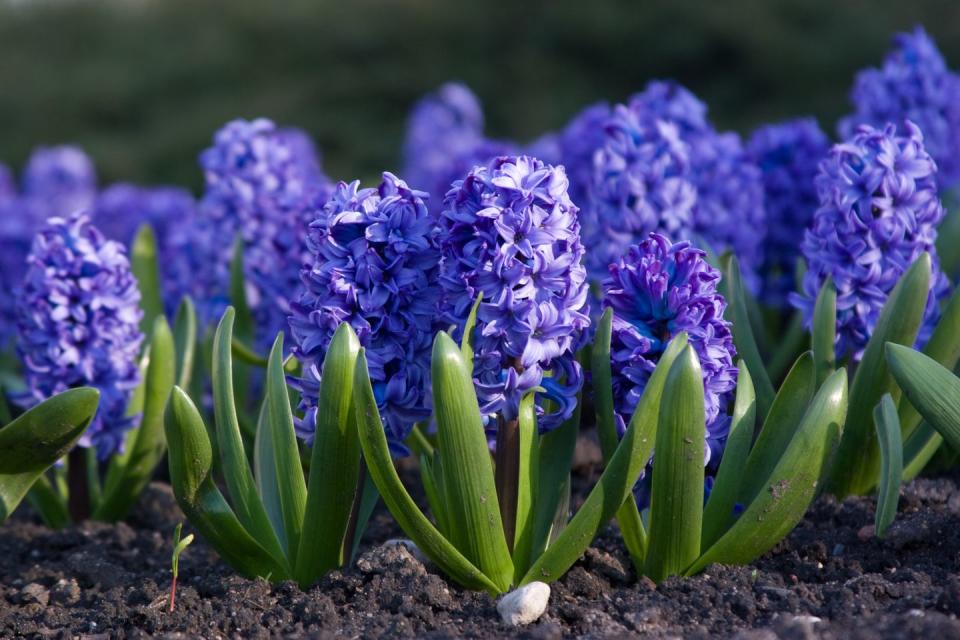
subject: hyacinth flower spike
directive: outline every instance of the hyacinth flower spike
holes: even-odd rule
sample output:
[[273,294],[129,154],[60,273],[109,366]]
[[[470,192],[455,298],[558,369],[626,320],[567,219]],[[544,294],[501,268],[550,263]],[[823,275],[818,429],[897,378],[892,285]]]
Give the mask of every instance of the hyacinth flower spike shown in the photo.
[[[144,229],[134,247],[134,264],[129,263],[123,245],[104,238],[82,212],[66,218],[51,218],[35,239],[23,288],[24,303],[18,311],[19,347],[31,393],[20,400],[29,406],[71,388],[90,386],[99,390],[100,403],[88,429],[68,456],[68,464],[50,472],[61,481],[41,474],[28,497],[49,525],[58,526],[89,517],[111,522],[124,517],[152,476],[153,471],[163,455],[162,413],[175,377],[176,363],[192,350],[192,334],[182,335],[178,347],[162,313],[151,320],[149,343],[141,358],[142,320],[140,281],[146,298],[158,296],[156,259],[151,250],[149,229]],[[181,324],[189,324],[189,313],[181,314]]]
[[[669,576],[694,574],[713,562],[748,563],[779,542],[803,516],[816,494],[816,489],[838,443],[846,411],[846,372],[836,371],[816,390],[811,353],[798,359],[775,398],[754,443],[758,403],[750,373],[741,360],[737,369],[732,366],[733,347],[729,325],[723,318],[725,300],[715,291],[719,273],[704,262],[704,253],[684,243],[673,244],[654,233],[648,240],[633,248],[621,262],[610,267],[604,310],[593,346],[594,401],[604,457],[611,463],[619,456],[618,435],[635,427],[639,412],[672,343],[682,336],[688,345],[666,374],[658,422],[647,426],[649,443],[643,465],[653,456],[637,495],[633,495],[616,511],[621,531],[637,570],[658,582]],[[725,410],[737,380],[733,413],[729,417]],[[648,525],[637,509],[649,505]],[[712,488],[704,505],[705,487]]]

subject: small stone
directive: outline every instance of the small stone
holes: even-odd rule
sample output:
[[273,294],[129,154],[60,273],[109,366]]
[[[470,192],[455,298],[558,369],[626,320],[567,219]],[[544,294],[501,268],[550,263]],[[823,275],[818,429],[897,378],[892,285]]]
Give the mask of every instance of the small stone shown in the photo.
[[550,587],[542,582],[532,582],[503,596],[497,604],[497,609],[504,623],[513,626],[527,625],[539,619],[545,611],[550,597]]
[[80,601],[81,597],[81,590],[76,580],[72,579],[60,579],[53,587],[50,592],[50,598],[55,604],[64,605],[73,605]]
[[47,588],[37,583],[29,583],[20,590],[20,596],[22,604],[39,604],[43,606],[47,605],[49,601],[49,592]]
[[866,525],[859,529],[857,536],[860,541],[866,541],[873,537],[874,537],[876,530],[874,525]]
[[403,547],[409,551],[411,555],[424,565],[428,564],[430,562],[427,557],[412,540],[403,538],[393,538],[395,539],[390,539],[383,543],[386,546],[399,546]]

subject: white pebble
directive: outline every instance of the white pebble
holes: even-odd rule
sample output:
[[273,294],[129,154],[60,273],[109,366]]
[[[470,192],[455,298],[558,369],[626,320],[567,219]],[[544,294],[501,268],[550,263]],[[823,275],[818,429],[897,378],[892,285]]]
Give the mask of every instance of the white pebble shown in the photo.
[[388,539],[384,544],[386,546],[401,546],[407,549],[413,557],[423,564],[425,565],[429,563],[429,560],[412,540],[402,538]]
[[546,610],[551,591],[549,586],[542,582],[532,582],[503,596],[497,604],[497,609],[505,624],[516,626],[529,624],[539,619]]

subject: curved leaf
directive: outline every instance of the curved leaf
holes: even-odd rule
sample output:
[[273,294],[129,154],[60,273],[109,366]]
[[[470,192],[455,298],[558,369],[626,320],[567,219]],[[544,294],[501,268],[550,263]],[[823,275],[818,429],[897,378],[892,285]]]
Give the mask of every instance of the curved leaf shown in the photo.
[[951,372],[931,358],[904,346],[891,343],[887,345],[887,357],[893,377],[908,399],[929,425],[938,431],[951,447],[960,451],[960,380]]
[[177,369],[176,375],[177,385],[184,389],[189,388],[195,364],[194,360],[196,351],[197,333],[197,322],[194,304],[189,296],[185,296],[178,306],[175,317],[173,330]]
[[895,518],[899,499],[899,489],[902,481],[903,461],[902,452],[901,429],[895,406],[890,395],[886,393],[874,411],[874,420],[877,431],[881,455],[881,468],[875,520],[875,529],[877,537],[883,537],[886,530]]
[[418,508],[402,484],[393,463],[369,378],[364,350],[358,352],[353,389],[359,437],[368,470],[390,512],[403,530],[426,556],[454,581],[467,588],[486,591],[494,596],[503,590],[496,585],[457,550],[447,539],[443,537]]
[[133,240],[130,253],[130,268],[137,281],[141,295],[140,306],[143,311],[140,327],[141,333],[150,336],[154,326],[155,319],[164,315],[158,264],[156,238],[152,227],[145,223],[139,227]]
[[811,347],[813,352],[816,381],[818,388],[836,368],[836,305],[837,293],[831,277],[828,277],[821,288],[815,303],[812,327],[812,343]]

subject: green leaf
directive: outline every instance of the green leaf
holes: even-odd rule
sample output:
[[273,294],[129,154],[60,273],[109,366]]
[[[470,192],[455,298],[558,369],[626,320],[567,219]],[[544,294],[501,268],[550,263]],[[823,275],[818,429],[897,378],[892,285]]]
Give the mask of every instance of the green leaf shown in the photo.
[[236,319],[235,336],[243,343],[252,345],[255,335],[255,325],[247,298],[244,261],[244,252],[245,248],[242,234],[238,232],[234,240],[230,270],[230,305],[236,309]]
[[755,384],[759,415],[766,415],[772,404],[775,394],[773,385],[768,375],[755,340],[749,317],[740,269],[736,256],[729,255],[720,260],[724,265],[722,282],[728,302],[727,313],[732,325],[733,337],[737,352],[746,363]]
[[472,305],[471,310],[465,323],[461,343],[461,352],[468,370],[472,372],[473,366],[474,351],[473,346],[475,342],[474,337],[474,331],[476,323],[476,319],[479,307],[482,302],[483,294],[480,293]]
[[[594,402],[598,434],[605,463],[609,463],[619,443],[615,422],[610,352],[612,324],[612,309],[607,308],[601,318],[592,347],[591,371]],[[617,513],[617,518],[625,544],[637,569],[641,570],[646,556],[647,536],[635,501],[631,494]]]
[[872,419],[872,410],[884,393],[891,391],[892,381],[884,356],[884,345],[888,342],[909,345],[914,344],[923,316],[929,293],[931,262],[929,254],[923,253],[901,278],[885,304],[851,383],[849,421],[845,427],[830,481],[829,490],[838,497],[868,493],[876,484],[879,474],[879,450]]
[[195,357],[197,337],[197,319],[194,305],[190,297],[186,296],[181,301],[176,312],[173,331],[175,348],[177,369],[176,374],[177,385],[184,389],[189,388],[193,371],[195,366]]
[[403,530],[429,559],[454,581],[467,588],[486,591],[494,596],[504,590],[496,585],[456,549],[447,539],[443,537],[418,508],[402,484],[393,463],[369,378],[364,350],[360,349],[355,369],[354,394],[359,436],[363,453],[369,472],[390,512]]
[[518,421],[519,426],[520,446],[516,516],[516,530],[513,548],[514,575],[516,580],[521,579],[530,565],[532,549],[534,541],[536,512],[535,505],[539,495],[539,437],[535,407],[535,391],[530,391],[521,399]]
[[[380,498],[379,493],[372,479],[368,473],[364,473],[359,503],[357,511],[357,525],[353,539],[349,541],[345,540],[345,543],[349,543],[349,550],[345,548],[344,555],[346,561],[353,562],[359,550],[362,538]],[[355,429],[355,421],[353,425]]]
[[727,532],[685,571],[686,576],[696,574],[712,563],[733,564],[747,564],[773,547],[797,525],[816,495],[819,481],[825,468],[829,466],[846,417],[847,401],[847,381],[845,368],[832,373],[819,389],[786,451],[772,473],[763,484],[766,488],[747,506],[745,511]]
[[895,405],[890,395],[886,393],[874,410],[874,421],[876,426],[881,455],[881,468],[875,522],[875,529],[877,537],[883,537],[888,527],[893,521],[896,515],[903,468],[901,429]]
[[45,475],[41,474],[30,489],[27,495],[28,502],[38,513],[46,526],[53,529],[61,529],[71,524],[71,519],[66,502],[62,496],[58,493]]
[[[917,477],[929,463],[940,448],[943,442],[942,436],[926,422],[922,421],[918,427],[908,436],[903,444],[903,452],[904,466],[902,481],[907,482]],[[904,398],[900,404],[901,409],[904,405],[909,405],[913,409],[908,400]]]
[[521,584],[537,581],[549,582],[558,579],[576,562],[589,546],[600,527],[607,523],[632,494],[632,490],[648,461],[653,448],[663,390],[668,371],[688,342],[686,333],[679,333],[669,344],[648,382],[624,436],[598,482],[568,525],[543,555],[537,558],[522,580]]
[[270,501],[277,500],[275,506],[282,516],[283,530],[277,532],[285,546],[290,564],[295,567],[303,528],[307,492],[297,444],[292,412],[283,367],[283,333],[279,332],[270,353],[266,377],[265,421],[258,425],[257,441],[266,443],[264,450],[273,455],[261,459],[258,479],[263,480],[265,474],[274,480],[276,494],[260,495],[266,504],[267,512],[271,511]]
[[663,392],[655,445],[656,457],[653,469],[650,515],[650,540],[645,569],[646,575],[658,583],[669,576],[679,574],[697,558],[700,552],[704,490],[703,445],[705,438],[705,420],[703,377],[699,361],[692,347],[687,346],[670,369]]
[[433,515],[440,532],[445,535],[449,528],[444,518],[446,501],[442,492],[443,488],[441,470],[441,462],[438,453],[434,451],[430,456],[424,454],[420,456],[421,472],[421,479],[425,492],[430,510]]
[[240,573],[249,577],[261,577],[279,581],[290,578],[289,570],[279,562],[243,527],[218,489],[212,477],[212,451],[206,428],[199,413],[187,394],[178,387],[174,387],[166,414],[165,427],[168,445],[171,482],[177,502],[191,523],[224,560]]
[[443,478],[446,501],[445,519],[450,526],[451,542],[503,591],[512,583],[513,566],[498,505],[493,468],[471,375],[458,347],[446,333],[440,331],[434,341],[432,361],[433,410],[437,426],[438,447],[444,468]]
[[727,531],[734,520],[734,510],[744,477],[744,469],[751,447],[756,419],[756,405],[754,389],[749,372],[744,362],[740,360],[735,404],[730,429],[715,481],[704,511],[701,547],[704,551],[713,544]]
[[796,311],[778,339],[777,344],[767,366],[768,374],[771,380],[779,380],[803,350],[807,340],[807,334],[803,325],[803,313]]
[[232,353],[231,349],[235,315],[234,307],[227,307],[213,337],[212,370],[212,381],[215,419],[215,432],[225,485],[242,526],[266,549],[272,554],[277,563],[287,562],[282,546],[268,516],[249,465],[247,454],[243,442],[235,404]]
[[93,514],[94,519],[107,522],[117,521],[125,517],[151,479],[166,450],[164,435],[164,412],[174,384],[175,362],[174,340],[164,315],[155,316],[149,350],[149,363],[144,383],[145,389],[143,414],[132,444],[128,439],[125,459],[118,472],[110,475],[102,497]]
[[353,393],[354,371],[360,346],[357,337],[348,323],[342,323],[338,328],[328,348],[323,362],[314,440],[312,447],[306,509],[296,568],[296,578],[302,586],[307,586],[327,572],[344,564],[349,558],[353,543],[344,539],[350,519],[355,495],[364,488],[359,486],[360,448],[353,411]]
[[886,352],[891,372],[897,383],[909,401],[932,427],[938,431],[951,447],[960,450],[960,380],[954,374],[931,358],[905,346],[889,343]]
[[549,545],[552,533],[556,531],[555,521],[561,516],[565,526],[567,508],[562,503],[562,493],[560,488],[566,485],[569,491],[570,472],[581,421],[581,396],[578,401],[572,416],[559,427],[540,436],[539,468],[539,481],[541,487],[556,487],[558,490],[540,491],[536,497],[535,506],[536,510],[534,540],[531,551],[531,558],[538,558]]
[[815,303],[812,327],[812,343],[811,347],[813,352],[816,381],[818,388],[836,368],[836,305],[837,293],[831,277],[828,277],[821,288]]
[[6,520],[44,471],[67,453],[79,439],[96,413],[99,401],[99,393],[96,389],[84,387],[69,390],[54,396],[27,411],[0,430],[0,522]]
[[141,296],[140,306],[143,311],[143,315],[140,323],[140,331],[150,337],[156,318],[164,315],[158,264],[156,238],[153,230],[149,224],[142,224],[138,229],[132,243],[130,255],[130,264],[132,272],[137,281]]
[[737,501],[745,505],[750,504],[763,489],[765,480],[769,477],[793,439],[802,421],[804,414],[816,391],[814,376],[813,358],[811,352],[805,352],[795,363],[783,384],[765,421],[762,429],[742,469],[742,479]]

